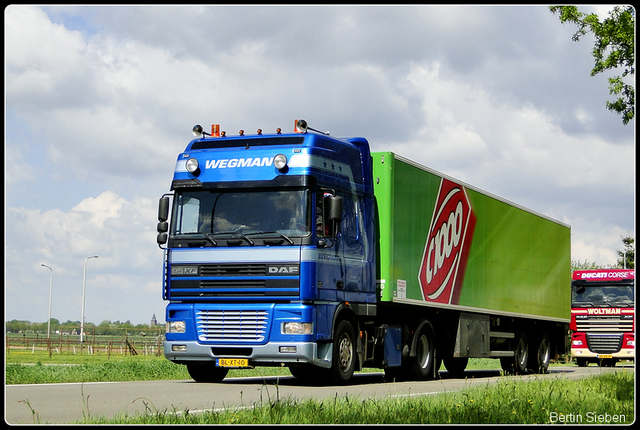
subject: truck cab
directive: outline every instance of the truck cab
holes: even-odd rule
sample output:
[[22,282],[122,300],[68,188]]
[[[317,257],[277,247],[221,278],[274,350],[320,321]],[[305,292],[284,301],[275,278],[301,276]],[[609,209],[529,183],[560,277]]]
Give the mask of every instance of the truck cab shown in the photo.
[[[171,187],[172,195],[163,197],[160,202],[158,243],[164,250],[164,298],[167,302],[165,355],[169,360],[186,365],[192,377],[199,381],[221,381],[229,369],[256,366],[289,366],[300,374],[310,370],[330,369],[337,356],[336,333],[340,320],[375,307],[375,248],[371,165],[368,142],[361,138],[339,140],[321,133],[307,133],[304,121],[296,121],[296,133],[263,135],[260,129],[256,135],[228,137],[214,125],[211,133],[204,132],[200,126],[193,127],[197,136],[178,157]],[[347,336],[342,342],[342,367],[335,371],[338,379],[348,379],[357,367],[354,357],[356,338],[351,324]]]
[[634,270],[606,269],[602,270],[594,270],[574,271],[572,278],[572,305],[570,329],[572,330],[571,353],[579,366],[586,366],[590,363],[612,366],[621,360],[634,360],[635,343],[634,296],[635,291]]

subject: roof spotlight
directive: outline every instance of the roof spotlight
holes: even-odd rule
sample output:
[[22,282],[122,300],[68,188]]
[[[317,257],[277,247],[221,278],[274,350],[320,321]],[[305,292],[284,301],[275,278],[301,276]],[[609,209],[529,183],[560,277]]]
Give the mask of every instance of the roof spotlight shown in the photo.
[[295,121],[294,130],[298,133],[306,133],[307,131],[308,125],[307,121],[303,119],[300,119]]
[[303,119],[300,119],[295,121],[294,131],[297,133],[305,133],[309,130],[322,134],[327,135],[331,134],[329,132],[325,132],[309,127],[307,121]]
[[198,124],[197,124],[192,128],[192,132],[195,137],[202,137],[205,135],[210,135],[209,133],[205,132],[202,126]]

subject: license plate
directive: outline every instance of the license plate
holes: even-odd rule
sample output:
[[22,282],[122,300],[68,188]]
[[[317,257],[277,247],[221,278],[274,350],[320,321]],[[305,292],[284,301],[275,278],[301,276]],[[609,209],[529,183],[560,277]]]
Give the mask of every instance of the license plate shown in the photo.
[[216,366],[221,367],[249,367],[248,359],[230,359],[218,358],[220,359],[216,359]]
[[598,355],[598,358],[605,359],[613,358],[613,356],[611,355],[604,355],[600,354],[602,355]]

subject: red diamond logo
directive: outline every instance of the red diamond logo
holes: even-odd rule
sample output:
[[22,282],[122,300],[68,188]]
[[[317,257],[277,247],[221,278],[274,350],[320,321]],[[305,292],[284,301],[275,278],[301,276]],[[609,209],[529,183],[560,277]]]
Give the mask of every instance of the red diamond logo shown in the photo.
[[449,304],[457,304],[476,222],[476,218],[469,201],[467,193],[465,188],[449,180],[442,178],[426,242],[419,275],[419,280],[425,301]]

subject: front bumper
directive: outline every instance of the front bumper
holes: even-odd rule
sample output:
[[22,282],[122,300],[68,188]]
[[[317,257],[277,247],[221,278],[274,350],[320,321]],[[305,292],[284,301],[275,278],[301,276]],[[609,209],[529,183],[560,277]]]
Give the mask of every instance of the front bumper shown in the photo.
[[577,348],[571,347],[571,355],[573,358],[582,359],[595,360],[611,358],[622,360],[634,360],[635,352],[635,348],[628,348],[622,349],[618,352],[606,354],[593,352],[586,348]]
[[[238,350],[237,345],[218,345],[214,346],[201,344],[195,341],[164,341],[164,355],[168,360],[178,363],[201,362],[212,362],[219,358],[239,358],[248,359],[250,365],[273,366],[295,364],[311,364],[328,369],[331,365],[332,343],[318,344],[314,342],[276,342],[242,348],[243,351],[239,354],[233,352]],[[294,347],[296,352],[282,352],[285,351],[294,351]],[[216,355],[213,350],[218,351]]]

